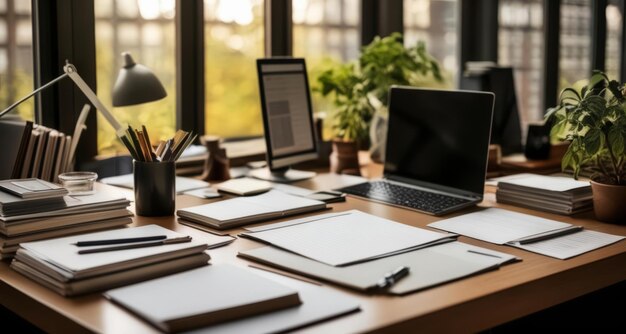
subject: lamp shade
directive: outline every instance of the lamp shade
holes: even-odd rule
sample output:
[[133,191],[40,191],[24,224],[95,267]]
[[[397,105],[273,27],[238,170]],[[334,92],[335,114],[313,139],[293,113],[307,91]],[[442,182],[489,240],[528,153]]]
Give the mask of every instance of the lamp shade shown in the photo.
[[113,106],[118,107],[139,104],[154,101],[164,98],[167,94],[162,84],[150,69],[140,64],[135,63],[132,56],[126,52],[122,54],[124,61],[124,65],[119,73],[113,89]]

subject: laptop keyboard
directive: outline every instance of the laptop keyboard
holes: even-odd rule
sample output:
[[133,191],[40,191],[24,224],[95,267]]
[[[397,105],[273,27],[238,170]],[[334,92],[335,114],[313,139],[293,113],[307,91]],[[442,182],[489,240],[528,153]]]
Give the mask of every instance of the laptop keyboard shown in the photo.
[[365,183],[340,189],[340,191],[350,194],[377,200],[388,203],[411,208],[435,214],[442,212],[452,207],[462,204],[470,202],[470,200],[441,194],[424,191],[418,189],[397,185],[382,181],[375,181],[373,182]]

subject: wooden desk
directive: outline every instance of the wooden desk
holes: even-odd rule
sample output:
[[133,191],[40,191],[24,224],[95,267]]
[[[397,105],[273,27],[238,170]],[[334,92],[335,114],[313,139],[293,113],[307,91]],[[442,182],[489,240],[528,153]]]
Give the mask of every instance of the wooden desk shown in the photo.
[[[494,245],[460,236],[460,241],[516,255],[522,258],[522,262],[504,266],[500,269],[402,297],[386,296],[371,296],[325,283],[323,288],[335,290],[359,298],[362,311],[306,328],[302,332],[335,333],[380,331],[391,332],[473,332],[493,327],[608,286],[626,279],[626,240],[565,261],[542,256],[511,247]],[[64,298],[11,270],[7,261],[0,264],[0,303],[48,332],[84,332],[133,333],[156,332],[153,327],[96,294],[75,298]],[[331,204],[334,211],[357,209],[410,225],[421,227],[440,218],[349,197],[346,203]],[[581,225],[597,231],[626,235],[626,226],[604,224],[593,220],[591,213],[572,218],[496,204],[493,193],[489,192],[481,206],[496,206]],[[231,245],[209,251],[213,263],[231,263],[246,267],[250,262],[236,257],[237,251],[258,247],[258,242],[240,238]],[[173,217],[154,218],[136,217],[134,225],[157,224],[202,239],[204,232],[178,224]],[[304,183],[314,187],[337,186],[337,177],[327,176]],[[179,196],[176,203],[179,208],[201,204],[209,201],[187,196]],[[241,231],[237,229],[228,231],[234,235]]]

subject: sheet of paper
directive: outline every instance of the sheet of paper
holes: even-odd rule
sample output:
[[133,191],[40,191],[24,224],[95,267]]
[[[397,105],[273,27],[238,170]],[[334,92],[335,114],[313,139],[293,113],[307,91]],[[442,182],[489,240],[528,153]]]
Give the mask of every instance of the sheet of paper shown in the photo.
[[[74,244],[79,241],[101,240],[153,236],[158,235],[165,235],[169,238],[177,238],[185,236],[157,225],[146,225],[144,226],[113,230],[72,236],[20,244],[23,248],[35,254],[44,261],[70,272],[74,272],[116,263],[184,249],[206,245],[203,241],[194,239],[190,242],[164,245],[163,246],[129,249],[121,251],[86,254],[78,254],[79,247]],[[80,247],[80,249],[88,249],[108,246]]]
[[447,237],[449,235],[402,224],[352,209],[347,215],[328,216],[324,219],[319,219],[314,216],[310,217],[310,221],[285,227],[255,232],[246,233],[253,237],[298,254],[330,265],[337,266],[347,265],[409,250]]
[[487,208],[487,209],[428,224],[428,226],[477,239],[498,244],[504,244],[511,241],[538,234],[571,226],[570,224],[560,222],[497,208]]
[[490,178],[486,180],[485,185],[496,186],[497,186],[499,182],[504,181],[512,180],[513,179],[526,177],[534,175],[535,174],[525,173],[519,173],[521,174],[517,174],[502,176],[500,177]]
[[579,188],[590,187],[590,183],[587,181],[580,181],[567,177],[537,175],[532,174],[526,177],[518,177],[506,180],[507,183],[528,187],[559,192],[567,191]]
[[517,243],[510,245],[533,252],[561,259],[567,259],[611,244],[624,239],[624,237],[605,233],[588,230],[583,230],[579,232],[532,243],[521,245]]
[[314,193],[315,191],[308,189],[291,185],[282,183],[272,183],[272,188],[292,195],[298,196],[305,197]]
[[[185,177],[178,176],[175,178],[176,186],[176,192],[181,193],[189,190],[208,187],[209,183],[201,180]],[[126,174],[122,175],[104,178],[100,180],[103,183],[116,186],[121,187],[132,189],[134,188],[134,183],[133,174]]]

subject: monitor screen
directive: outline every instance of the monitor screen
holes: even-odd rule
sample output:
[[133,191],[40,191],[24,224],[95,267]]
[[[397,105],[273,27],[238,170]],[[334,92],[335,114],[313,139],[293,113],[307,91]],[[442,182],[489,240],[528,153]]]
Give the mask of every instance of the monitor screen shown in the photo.
[[522,134],[517,103],[513,71],[512,67],[490,67],[479,73],[471,73],[464,75],[461,79],[461,89],[466,89],[492,92],[496,95],[494,110],[491,139],[491,144],[500,144],[503,156],[515,153],[519,153],[523,151],[522,142]]
[[389,178],[400,177],[403,181],[430,186],[435,185],[476,194],[483,194],[493,109],[494,97],[492,93],[465,91],[454,91],[419,89],[408,87],[392,87],[390,92],[389,107],[389,119],[385,163],[385,176]]
[[270,169],[284,168],[296,163],[317,158],[317,148],[306,67],[304,59],[278,59],[257,59],[257,66],[267,152],[268,162]]

